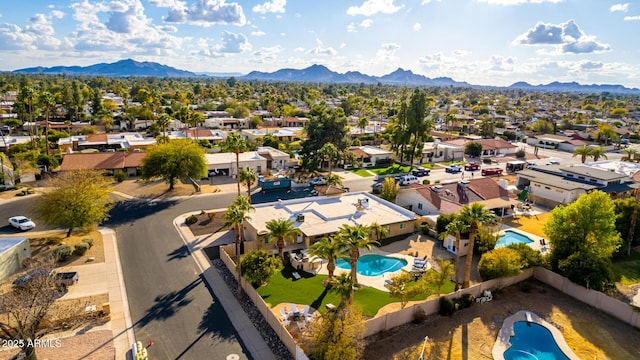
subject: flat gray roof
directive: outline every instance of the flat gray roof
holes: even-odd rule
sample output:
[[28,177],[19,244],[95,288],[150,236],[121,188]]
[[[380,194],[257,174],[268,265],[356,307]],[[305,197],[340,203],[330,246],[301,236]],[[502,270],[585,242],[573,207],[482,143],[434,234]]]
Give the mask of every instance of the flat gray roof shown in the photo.
[[540,171],[530,170],[525,170],[518,172],[518,176],[528,179],[529,181],[536,182],[558,188],[566,190],[572,190],[579,189],[590,190],[599,188],[599,186],[582,183],[581,182],[565,180],[562,176],[545,173]]
[[10,249],[18,245],[28,238],[24,237],[22,238],[0,238],[0,254],[4,253]]

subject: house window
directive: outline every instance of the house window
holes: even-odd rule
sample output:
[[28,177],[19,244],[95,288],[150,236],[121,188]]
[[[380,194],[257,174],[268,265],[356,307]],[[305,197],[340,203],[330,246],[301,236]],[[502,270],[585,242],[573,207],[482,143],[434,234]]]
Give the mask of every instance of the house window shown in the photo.
[[545,186],[546,191],[547,190],[551,190],[551,188],[547,186]]
[[401,223],[400,225],[400,229],[405,229],[406,227],[406,223]]
[[391,227],[389,226],[386,227],[388,233],[390,234],[391,230]]
[[256,171],[257,173],[261,173],[261,166],[257,166],[257,170]]
[[423,207],[422,203],[418,203],[418,209],[422,210],[423,208]]

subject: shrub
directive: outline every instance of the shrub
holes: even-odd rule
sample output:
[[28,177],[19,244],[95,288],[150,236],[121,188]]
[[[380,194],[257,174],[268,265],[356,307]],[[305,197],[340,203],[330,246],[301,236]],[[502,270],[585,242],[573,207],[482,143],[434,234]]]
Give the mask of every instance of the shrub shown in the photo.
[[52,245],[59,245],[63,240],[63,238],[59,237],[52,237],[47,239],[47,244]]
[[450,299],[445,297],[441,297],[439,302],[440,304],[440,308],[439,313],[443,316],[450,316],[454,314],[457,310],[457,304],[455,304],[453,300]]
[[420,225],[420,228],[423,235],[428,235],[429,233],[430,228],[431,228],[429,224],[424,222]]
[[74,247],[74,253],[77,255],[83,255],[87,252],[90,247],[89,244],[88,244],[84,242],[79,242],[81,243],[76,243]]
[[93,245],[93,241],[94,242],[92,238],[84,238],[86,239],[82,239],[82,243],[86,243],[89,247],[90,249]]
[[114,177],[117,182],[122,182],[127,179],[128,176],[127,173],[121,170],[116,170],[114,173]]
[[195,224],[198,220],[198,217],[195,215],[189,215],[185,220],[185,224],[188,226]]
[[473,305],[475,301],[475,297],[471,294],[464,294],[460,299],[460,303],[463,308],[467,308]]
[[430,180],[428,179],[424,179],[422,183],[424,184],[422,185],[428,185],[430,184]]
[[483,158],[483,163],[487,164],[491,164],[492,162],[491,158]]
[[72,248],[68,245],[60,245],[53,251],[53,255],[57,260],[58,262],[62,262],[66,261],[71,257],[72,253]]
[[417,324],[423,323],[427,318],[427,315],[423,308],[418,307],[416,311],[415,310],[414,318],[413,322]]
[[521,149],[517,150],[515,154],[517,158],[524,158],[526,154],[525,150],[524,149]]

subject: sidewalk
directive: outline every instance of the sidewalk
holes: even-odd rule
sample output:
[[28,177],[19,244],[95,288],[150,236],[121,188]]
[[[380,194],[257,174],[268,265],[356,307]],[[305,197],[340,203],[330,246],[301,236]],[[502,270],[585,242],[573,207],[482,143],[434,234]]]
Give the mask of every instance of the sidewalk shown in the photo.
[[257,359],[266,360],[277,359],[258,331],[240,305],[235,296],[228,287],[217,270],[212,267],[209,260],[202,250],[217,239],[217,236],[208,236],[195,237],[184,223],[184,219],[191,214],[184,214],[174,219],[174,225],[190,252],[203,275],[208,285],[220,302],[239,335],[244,345],[250,353],[252,358]]

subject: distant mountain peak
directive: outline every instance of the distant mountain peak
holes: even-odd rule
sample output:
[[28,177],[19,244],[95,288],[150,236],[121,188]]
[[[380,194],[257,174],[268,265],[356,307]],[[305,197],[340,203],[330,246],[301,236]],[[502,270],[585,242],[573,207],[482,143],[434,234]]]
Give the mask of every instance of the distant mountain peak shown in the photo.
[[159,77],[198,77],[195,73],[152,62],[141,62],[131,59],[125,59],[112,63],[100,63],[84,67],[78,66],[35,67],[16,70],[13,73],[20,73],[31,74],[35,73],[52,74],[63,74],[93,76],[109,76],[113,77],[134,76]]

